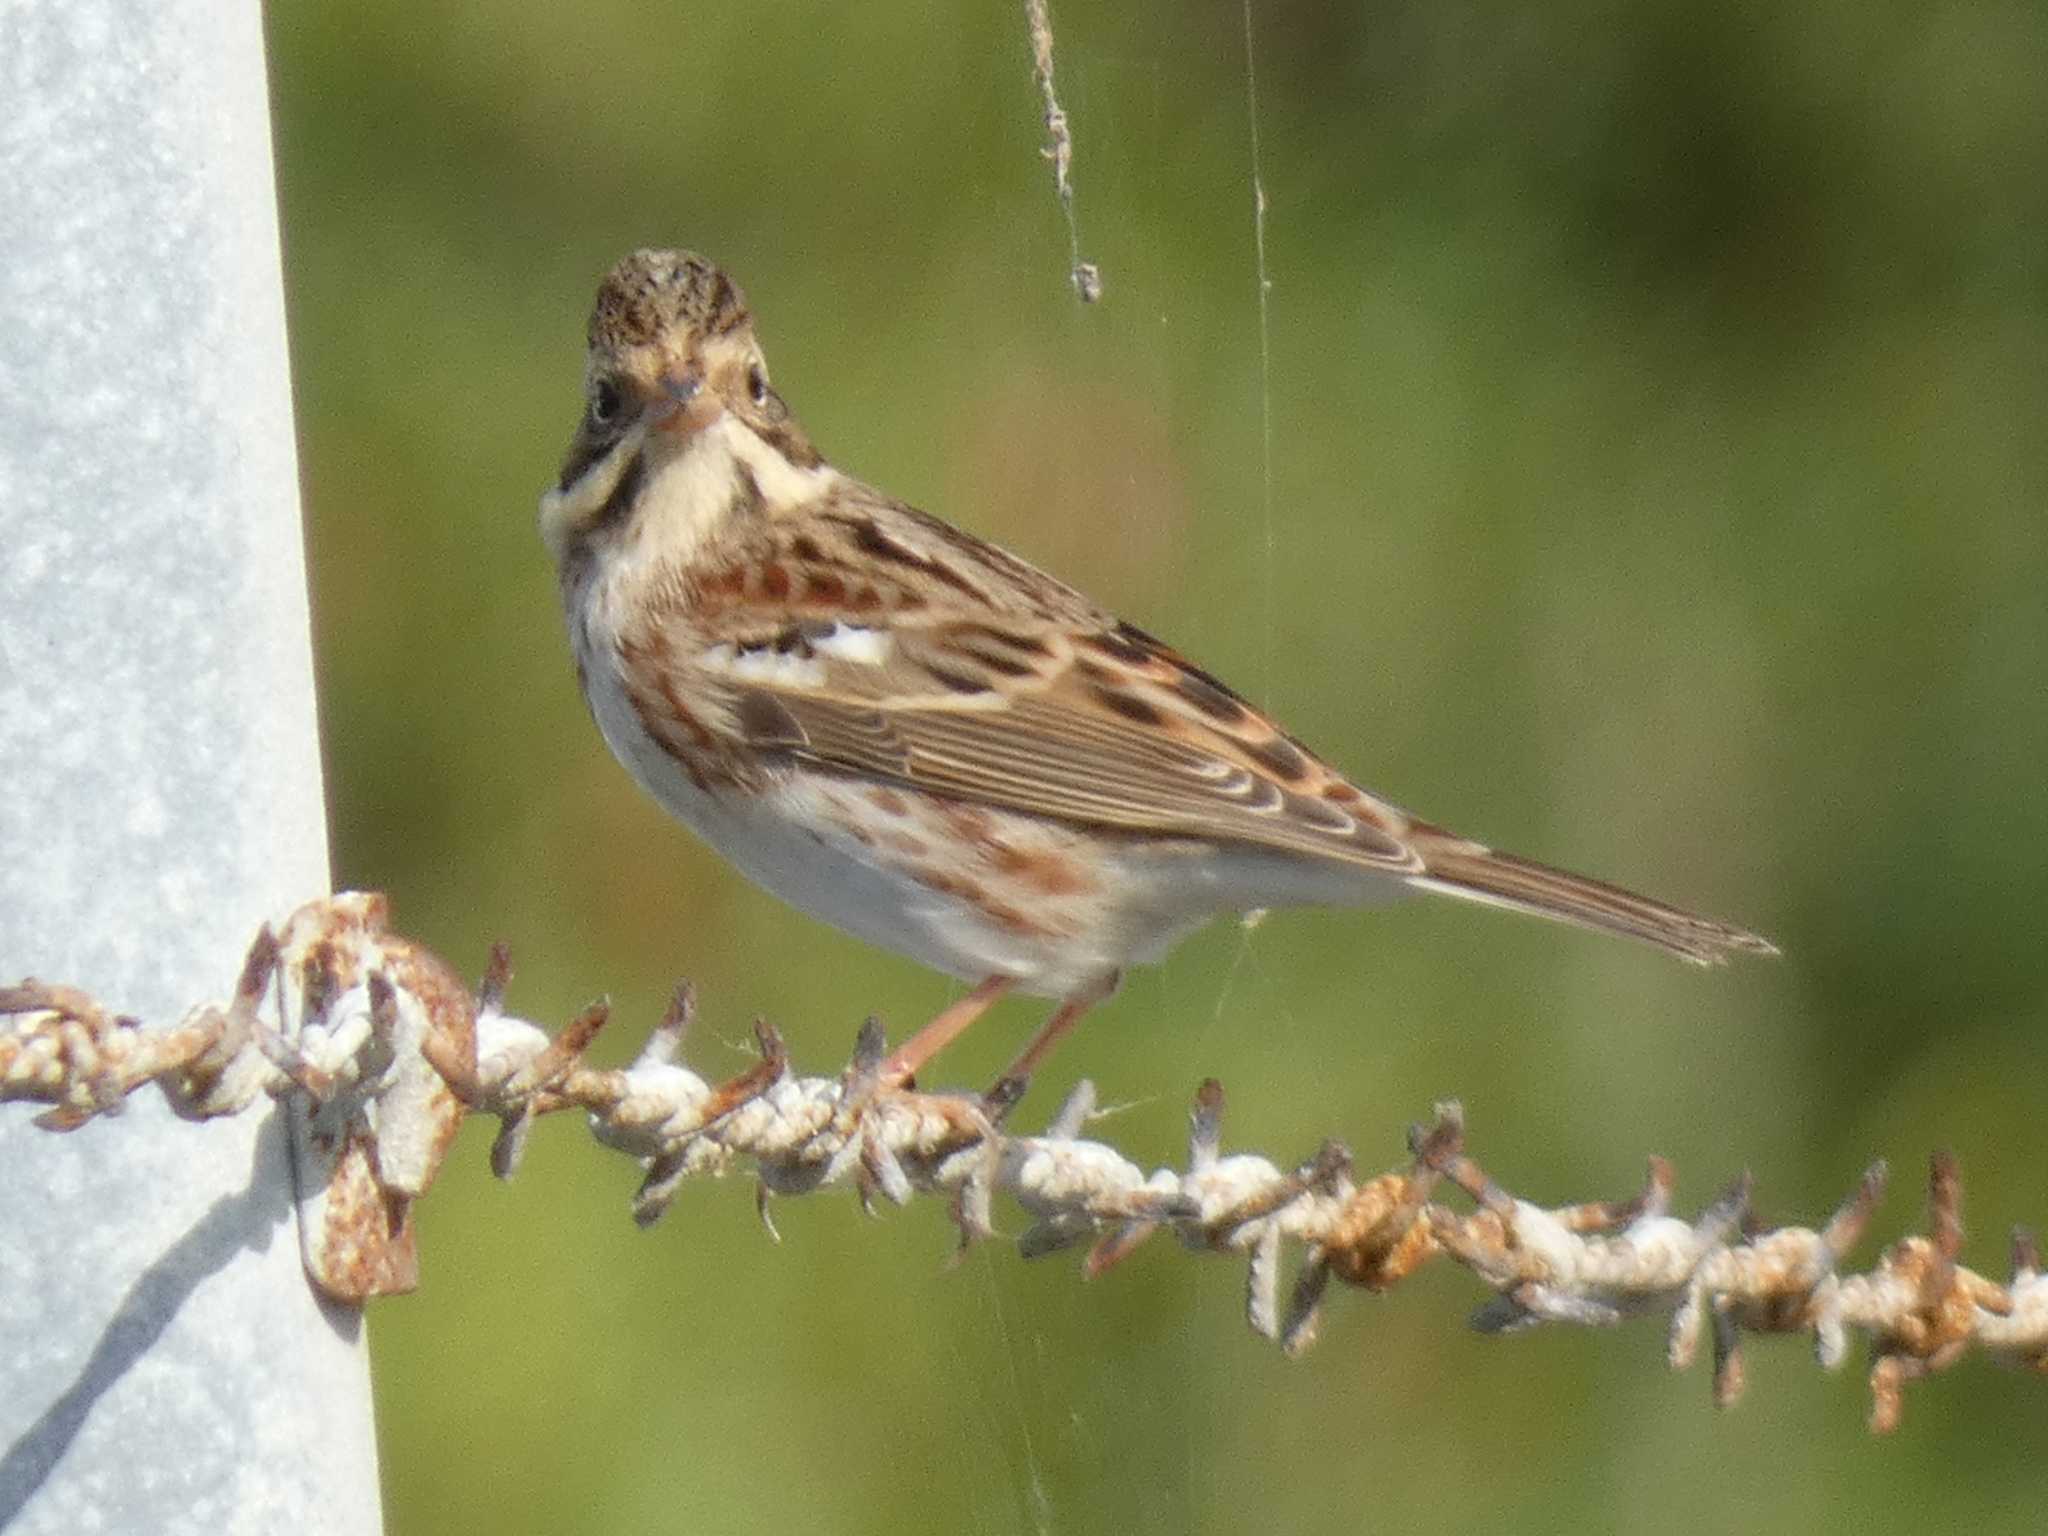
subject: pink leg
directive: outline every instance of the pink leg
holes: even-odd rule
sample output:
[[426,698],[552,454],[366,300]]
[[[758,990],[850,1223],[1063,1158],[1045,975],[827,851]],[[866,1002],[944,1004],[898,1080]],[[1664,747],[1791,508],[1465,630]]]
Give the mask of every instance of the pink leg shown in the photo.
[[1094,1007],[1095,998],[1063,1002],[1030,1042],[1005,1071],[1000,1081],[1022,1083],[1028,1080],[1035,1070],[1065,1036],[1070,1033],[1089,1009]]
[[881,1070],[881,1081],[887,1086],[902,1086],[914,1077],[927,1063],[975,1022],[1014,987],[1017,978],[997,974],[986,979],[964,997],[950,1004],[885,1060]]
[[1036,1069],[1059,1043],[1071,1032],[1086,1013],[1116,990],[1120,977],[1114,973],[1088,990],[1062,1002],[1050,1018],[991,1088],[985,1098],[991,1103],[1007,1107],[1021,1097]]

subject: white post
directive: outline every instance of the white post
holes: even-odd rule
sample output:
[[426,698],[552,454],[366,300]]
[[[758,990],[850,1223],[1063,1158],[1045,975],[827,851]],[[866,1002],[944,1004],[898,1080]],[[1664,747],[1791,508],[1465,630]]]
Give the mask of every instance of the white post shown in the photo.
[[[31,975],[81,984],[111,1007],[162,1022],[195,1001],[226,997],[254,929],[326,889],[327,874],[259,6],[208,0],[0,0],[0,983]],[[299,1267],[283,1122],[270,1110],[199,1127],[175,1120],[151,1087],[120,1117],[61,1136],[34,1129],[26,1105],[0,1116],[0,1526],[14,1533],[105,1531],[376,1533],[380,1520],[361,1317],[317,1302]]]

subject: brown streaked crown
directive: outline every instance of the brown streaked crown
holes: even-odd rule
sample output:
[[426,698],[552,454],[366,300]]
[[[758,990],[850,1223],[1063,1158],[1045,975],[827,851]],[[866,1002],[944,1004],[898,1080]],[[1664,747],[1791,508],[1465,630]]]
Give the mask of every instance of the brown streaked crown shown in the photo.
[[[759,363],[759,354],[751,340],[751,315],[740,288],[710,259],[685,250],[644,248],[628,254],[609,271],[599,286],[587,326],[586,410],[580,415],[557,480],[556,489],[565,493],[624,438],[646,405],[656,398],[663,370],[679,365],[702,366],[709,352],[724,354],[725,372]],[[712,378],[714,388],[724,388],[722,379]]]
[[678,329],[704,336],[722,335],[747,324],[751,318],[740,288],[709,259],[690,251],[643,248],[627,255],[607,274],[598,291],[589,324],[588,341],[593,349],[615,351],[652,342]]

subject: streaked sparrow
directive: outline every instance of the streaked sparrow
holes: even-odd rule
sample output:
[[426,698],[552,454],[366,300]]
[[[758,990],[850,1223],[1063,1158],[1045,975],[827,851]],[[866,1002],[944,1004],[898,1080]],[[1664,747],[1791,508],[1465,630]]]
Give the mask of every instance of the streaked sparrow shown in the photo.
[[1507,855],[1417,818],[1356,786],[1216,678],[1025,561],[843,474],[819,455],[774,389],[741,291],[715,264],[686,251],[638,250],[603,279],[589,325],[584,408],[556,485],[541,501],[582,689],[609,747],[652,796],[769,892],[851,933],[976,985],[890,1058],[889,1074],[902,1081],[1011,988],[1059,999],[1056,1013],[1011,1069],[1013,1087],[1130,965],[1152,961],[1219,914],[1299,904],[1365,904],[1419,887],[1641,939],[1699,964],[1774,948],[1757,935],[1598,881]]

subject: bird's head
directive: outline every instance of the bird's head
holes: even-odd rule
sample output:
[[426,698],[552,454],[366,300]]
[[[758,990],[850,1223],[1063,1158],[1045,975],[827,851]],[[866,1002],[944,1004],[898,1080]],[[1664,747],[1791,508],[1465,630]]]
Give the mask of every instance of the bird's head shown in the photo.
[[773,388],[745,298],[738,286],[713,262],[688,250],[642,249],[627,255],[604,277],[590,317],[582,410],[555,486],[542,503],[542,531],[558,554],[574,537],[629,509],[630,495],[619,494],[676,458],[717,442],[731,450],[730,422],[798,470],[814,467],[819,458]]

